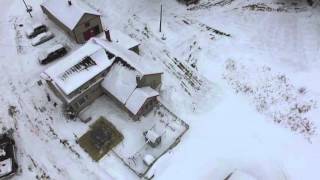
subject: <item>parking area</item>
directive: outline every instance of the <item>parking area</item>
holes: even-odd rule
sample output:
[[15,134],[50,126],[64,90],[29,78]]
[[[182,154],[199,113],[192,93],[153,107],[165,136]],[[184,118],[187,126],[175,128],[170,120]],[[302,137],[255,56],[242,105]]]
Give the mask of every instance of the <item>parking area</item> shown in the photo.
[[[19,16],[12,16],[10,20],[14,30],[15,34],[15,45],[17,54],[22,55],[35,54],[36,59],[35,57],[34,61],[39,64],[38,60],[39,56],[43,56],[44,54],[49,53],[48,51],[57,45],[61,45],[66,48],[68,52],[75,48],[79,47],[79,45],[71,39],[58,27],[43,16],[40,16],[35,19],[30,19],[25,17]],[[62,56],[58,56],[53,59],[58,61],[64,54]]]

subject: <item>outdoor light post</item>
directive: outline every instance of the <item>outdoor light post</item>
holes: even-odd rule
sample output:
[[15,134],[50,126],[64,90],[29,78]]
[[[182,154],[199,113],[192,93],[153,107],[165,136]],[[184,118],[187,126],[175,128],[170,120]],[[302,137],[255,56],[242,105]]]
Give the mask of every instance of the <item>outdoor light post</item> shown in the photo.
[[159,30],[160,34],[162,31],[162,17],[163,11],[162,13],[163,9],[162,2],[160,5],[160,21]]
[[160,19],[159,28],[159,32],[163,34],[162,35],[161,39],[164,40],[166,39],[164,35],[164,33],[162,33],[162,28],[163,14],[163,5],[161,0],[160,7]]

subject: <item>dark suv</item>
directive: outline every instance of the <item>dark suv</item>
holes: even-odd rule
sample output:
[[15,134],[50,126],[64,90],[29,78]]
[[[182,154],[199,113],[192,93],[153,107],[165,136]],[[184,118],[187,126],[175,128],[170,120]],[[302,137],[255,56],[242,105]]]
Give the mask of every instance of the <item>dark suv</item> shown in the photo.
[[29,38],[33,38],[39,34],[40,34],[47,31],[48,30],[46,26],[44,24],[40,23],[35,23],[37,24],[34,24],[30,27],[27,28],[25,32],[26,32],[26,36]]
[[47,64],[55,60],[56,59],[57,59],[64,56],[67,52],[67,51],[66,47],[62,46],[64,45],[58,44],[56,45],[39,55],[38,59],[40,64]]

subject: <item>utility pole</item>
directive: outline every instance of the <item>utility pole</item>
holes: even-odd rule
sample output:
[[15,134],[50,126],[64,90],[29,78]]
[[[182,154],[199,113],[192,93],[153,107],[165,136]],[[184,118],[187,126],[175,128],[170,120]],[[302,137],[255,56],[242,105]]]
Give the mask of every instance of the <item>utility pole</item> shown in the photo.
[[162,10],[163,12],[162,8],[163,10],[162,5],[161,3],[160,12],[160,23],[159,32],[162,32],[162,13],[163,15]]
[[29,8],[25,1],[26,0],[22,0],[26,8],[26,10],[29,14],[32,19],[32,13],[31,15],[32,8]]

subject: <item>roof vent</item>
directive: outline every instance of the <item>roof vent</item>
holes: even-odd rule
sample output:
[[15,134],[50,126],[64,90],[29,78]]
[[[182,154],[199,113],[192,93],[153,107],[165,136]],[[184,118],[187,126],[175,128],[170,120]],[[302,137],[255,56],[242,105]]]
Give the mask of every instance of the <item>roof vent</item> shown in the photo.
[[68,5],[71,6],[72,4],[71,0],[68,0]]

